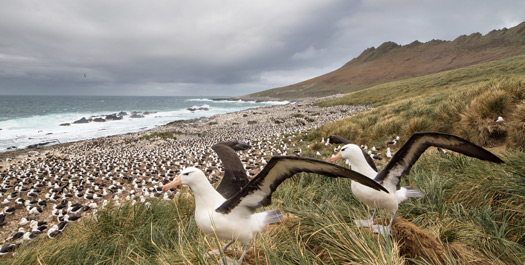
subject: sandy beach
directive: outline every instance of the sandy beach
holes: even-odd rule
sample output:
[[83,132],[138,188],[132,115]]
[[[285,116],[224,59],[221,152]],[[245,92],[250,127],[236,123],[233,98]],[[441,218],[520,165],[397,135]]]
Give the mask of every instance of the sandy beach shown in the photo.
[[[175,176],[185,167],[194,166],[205,170],[211,182],[217,182],[222,175],[222,166],[220,160],[210,147],[217,142],[229,140],[240,140],[248,143],[253,147],[239,153],[248,173],[254,177],[271,157],[277,155],[300,155],[304,151],[295,146],[294,135],[317,127],[321,125],[369,109],[363,106],[340,106],[325,108],[316,107],[310,104],[322,99],[306,99],[300,102],[283,105],[251,109],[192,120],[176,121],[147,131],[87,140],[43,148],[2,153],[0,165],[2,191],[0,199],[5,218],[0,231],[0,243],[22,243],[24,238],[12,239],[16,232],[23,231],[25,236],[29,236],[31,232],[46,234],[51,227],[60,223],[64,218],[81,217],[92,215],[99,209],[110,203],[118,205],[127,201],[134,203],[145,203],[153,199],[170,199],[177,194],[160,192],[160,187]],[[23,218],[44,224],[38,231],[36,222],[24,224]],[[150,137],[161,134],[165,137]],[[5,212],[9,209],[14,213]]]

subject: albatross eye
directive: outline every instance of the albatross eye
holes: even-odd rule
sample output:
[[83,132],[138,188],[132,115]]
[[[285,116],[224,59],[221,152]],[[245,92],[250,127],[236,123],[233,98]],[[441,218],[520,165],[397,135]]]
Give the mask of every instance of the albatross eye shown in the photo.
[[190,172],[185,172],[187,173],[183,173],[184,176],[188,176]]

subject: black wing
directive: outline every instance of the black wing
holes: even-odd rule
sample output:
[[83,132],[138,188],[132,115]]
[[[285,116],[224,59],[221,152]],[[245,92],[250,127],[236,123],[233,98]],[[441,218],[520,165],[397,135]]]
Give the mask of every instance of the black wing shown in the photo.
[[230,141],[228,142],[221,142],[212,146],[212,149],[217,153],[223,164],[225,172],[223,177],[220,183],[216,189],[223,197],[227,199],[231,197],[241,190],[249,181],[247,177],[246,172],[237,154],[234,150],[244,150],[250,147],[248,144],[236,141]]
[[485,149],[457,136],[434,132],[414,133],[403,146],[397,151],[389,162],[385,167],[375,178],[377,182],[381,183],[390,190],[396,190],[400,188],[400,178],[409,173],[412,166],[426,149],[431,146],[439,147],[451,150],[462,154],[480,159],[497,163],[504,163],[501,159]]
[[276,156],[271,158],[268,163],[259,174],[246,185],[241,191],[231,198],[226,200],[221,206],[216,209],[217,212],[228,213],[234,208],[238,206],[243,206],[254,210],[255,208],[268,205],[271,201],[270,199],[272,194],[283,181],[297,173],[302,172],[316,173],[330,177],[338,177],[349,178],[362,184],[378,190],[388,191],[375,181],[359,173],[337,165],[319,160],[303,157],[281,156]]
[[334,135],[329,135],[330,143],[337,144],[350,144],[351,142],[347,139],[340,136]]
[[[346,145],[347,144],[351,144],[351,142],[347,139],[340,136],[334,135],[330,135],[329,138],[331,143],[335,143],[337,144],[341,143]],[[367,153],[362,150],[361,150],[367,162],[370,166],[372,168],[377,172],[378,171],[374,161]]]

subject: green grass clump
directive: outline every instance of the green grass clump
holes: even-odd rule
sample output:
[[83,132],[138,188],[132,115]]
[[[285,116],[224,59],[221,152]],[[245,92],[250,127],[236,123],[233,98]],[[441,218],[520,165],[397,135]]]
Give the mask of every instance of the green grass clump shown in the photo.
[[193,202],[190,200],[175,204],[165,201],[153,200],[150,208],[139,202],[133,206],[128,203],[119,208],[110,206],[103,210],[98,211],[96,218],[86,217],[77,223],[68,225],[61,236],[55,239],[49,239],[44,235],[22,246],[15,257],[0,261],[9,264],[131,264],[135,263],[146,264],[173,263],[173,261],[183,263],[184,257],[180,256],[176,259],[168,259],[169,252],[176,252],[180,243],[188,241],[197,230],[195,223],[190,221],[192,215],[179,213],[187,213],[192,211]]
[[511,121],[509,121],[508,140],[508,147],[515,147],[521,149],[519,150],[525,151],[525,100],[516,106],[516,110],[512,113]]
[[154,138],[171,139],[176,139],[173,132],[155,132],[141,137],[140,140],[149,140]]

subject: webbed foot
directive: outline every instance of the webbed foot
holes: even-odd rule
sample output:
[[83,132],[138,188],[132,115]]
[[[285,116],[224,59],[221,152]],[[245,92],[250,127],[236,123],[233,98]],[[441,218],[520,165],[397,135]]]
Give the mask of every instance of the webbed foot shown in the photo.
[[379,234],[383,235],[381,236],[386,236],[390,234],[390,228],[389,226],[377,225],[373,225],[372,228],[374,233]]

